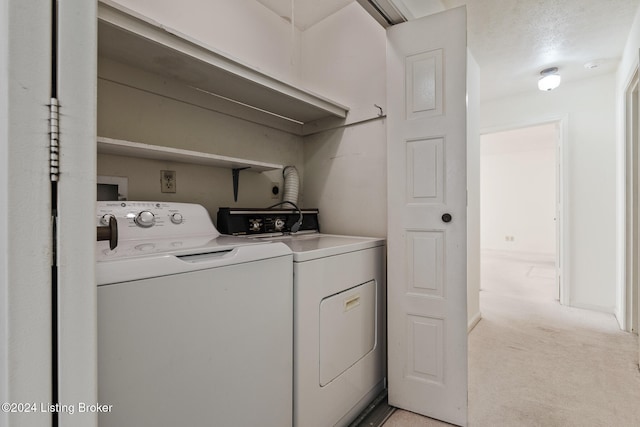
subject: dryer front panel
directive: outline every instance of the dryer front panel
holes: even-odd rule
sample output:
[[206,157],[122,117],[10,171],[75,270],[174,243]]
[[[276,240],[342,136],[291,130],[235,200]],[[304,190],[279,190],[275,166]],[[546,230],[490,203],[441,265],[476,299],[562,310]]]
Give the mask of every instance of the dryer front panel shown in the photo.
[[376,283],[372,280],[368,282],[337,294],[323,299],[320,304],[320,365],[319,370],[320,386],[323,387],[340,375],[370,352],[375,348],[377,324],[376,317]]

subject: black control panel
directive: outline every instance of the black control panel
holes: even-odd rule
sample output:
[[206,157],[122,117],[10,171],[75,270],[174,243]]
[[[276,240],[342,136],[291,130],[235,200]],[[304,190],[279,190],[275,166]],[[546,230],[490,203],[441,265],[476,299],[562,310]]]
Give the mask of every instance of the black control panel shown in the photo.
[[301,220],[302,220],[298,231],[319,231],[318,214],[318,209],[302,209],[299,211],[295,209],[266,209],[244,208],[232,208],[224,207],[219,209],[217,216],[217,228],[220,233],[232,235],[252,235],[276,233],[290,233],[293,226]]

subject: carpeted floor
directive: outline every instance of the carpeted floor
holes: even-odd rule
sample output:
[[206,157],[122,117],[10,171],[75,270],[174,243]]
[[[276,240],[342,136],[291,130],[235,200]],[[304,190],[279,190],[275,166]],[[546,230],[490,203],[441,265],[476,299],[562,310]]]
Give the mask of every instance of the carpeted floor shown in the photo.
[[[522,426],[567,427],[640,427],[640,372],[638,368],[638,336],[620,331],[613,315],[558,305],[552,263],[520,259],[497,253],[484,253],[482,262],[481,321],[469,335],[469,427],[518,427]],[[449,425],[398,409],[385,423],[383,427],[428,427]]]

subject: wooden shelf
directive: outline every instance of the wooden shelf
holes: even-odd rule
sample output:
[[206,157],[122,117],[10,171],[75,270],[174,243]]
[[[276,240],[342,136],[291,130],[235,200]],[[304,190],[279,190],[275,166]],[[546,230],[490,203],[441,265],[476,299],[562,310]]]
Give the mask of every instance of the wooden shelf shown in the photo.
[[230,157],[200,152],[167,147],[101,137],[97,137],[97,152],[103,154],[110,154],[131,157],[178,162],[239,170],[246,169],[257,172],[261,172],[273,170],[283,169],[283,165],[274,164]]
[[[302,124],[328,118],[346,119],[348,108],[311,92],[294,86],[263,73],[191,38],[107,0],[98,2],[98,51],[101,56],[182,84],[187,91],[196,91],[220,99],[222,103],[235,103],[230,109],[234,111],[233,115],[246,114],[250,121],[283,122],[282,128],[290,131],[293,125],[302,135]],[[265,116],[255,121],[255,116]]]

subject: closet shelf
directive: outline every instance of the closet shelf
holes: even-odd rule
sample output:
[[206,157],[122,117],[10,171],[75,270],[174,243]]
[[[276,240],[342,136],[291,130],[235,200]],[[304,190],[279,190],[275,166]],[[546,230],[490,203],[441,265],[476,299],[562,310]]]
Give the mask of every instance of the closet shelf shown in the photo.
[[130,157],[177,162],[240,170],[247,169],[251,171],[260,172],[283,169],[283,165],[274,164],[206,153],[174,148],[108,138],[102,137],[97,137],[97,152],[103,154],[110,154]]
[[98,4],[98,25],[99,55],[182,84],[186,91],[196,91],[219,99],[224,103],[233,103],[234,116],[238,109],[252,121],[258,116],[263,117],[257,120],[271,123],[279,121],[283,123],[282,127],[289,130],[297,127],[301,130],[303,124],[332,117],[343,120],[347,116],[348,108],[321,96],[279,80],[227,56],[223,53],[205,45],[198,41],[149,19],[108,0],[101,0]]

